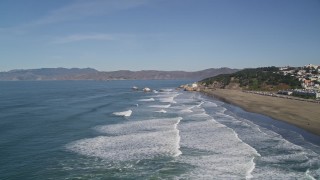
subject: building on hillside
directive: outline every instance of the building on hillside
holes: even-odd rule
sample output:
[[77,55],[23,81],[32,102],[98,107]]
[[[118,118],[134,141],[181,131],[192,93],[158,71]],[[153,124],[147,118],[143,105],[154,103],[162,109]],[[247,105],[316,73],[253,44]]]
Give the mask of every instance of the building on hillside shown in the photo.
[[282,75],[294,74],[294,70],[286,70],[284,71],[280,71],[284,74]]
[[284,66],[286,67],[280,67],[279,70],[282,71],[289,69],[289,66]]
[[306,72],[306,70],[299,70],[297,73],[297,75],[304,75]]
[[305,79],[301,85],[302,87],[306,89],[313,86],[314,84],[311,80],[307,80]]
[[306,68],[312,68],[317,69],[319,66],[311,64],[309,64],[307,65],[303,66]]

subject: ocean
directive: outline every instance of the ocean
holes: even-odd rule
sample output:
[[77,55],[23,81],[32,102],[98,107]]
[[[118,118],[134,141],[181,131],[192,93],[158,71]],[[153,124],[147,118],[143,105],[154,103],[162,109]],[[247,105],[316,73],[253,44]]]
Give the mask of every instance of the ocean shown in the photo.
[[[156,80],[147,81],[32,81],[0,82],[0,179],[27,179],[144,179],[320,179],[320,137],[308,133],[303,130],[287,124],[262,115],[246,112],[240,108],[203,95],[195,92],[185,92],[174,88],[191,81]],[[132,91],[132,86],[147,87],[157,90],[152,92]]]

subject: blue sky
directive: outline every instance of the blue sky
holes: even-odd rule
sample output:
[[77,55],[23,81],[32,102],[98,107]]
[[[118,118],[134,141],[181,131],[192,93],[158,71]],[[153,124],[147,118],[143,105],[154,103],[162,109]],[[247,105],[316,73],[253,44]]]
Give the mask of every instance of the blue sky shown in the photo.
[[90,67],[105,71],[122,70],[141,70],[145,69],[166,70],[181,70],[194,71],[209,68],[229,67],[236,68],[271,66],[282,66],[286,65],[299,66],[310,63],[315,64],[320,64],[320,0],[314,0],[53,0],[0,0],[0,71],[5,71],[13,69],[25,69],[47,67],[77,67],[81,68]]

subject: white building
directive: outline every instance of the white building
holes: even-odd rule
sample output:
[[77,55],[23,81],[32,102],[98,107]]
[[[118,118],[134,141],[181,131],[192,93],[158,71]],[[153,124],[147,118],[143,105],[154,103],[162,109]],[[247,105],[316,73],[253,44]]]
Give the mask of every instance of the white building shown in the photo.
[[319,67],[317,65],[309,64],[304,66],[307,68],[312,68],[317,69]]

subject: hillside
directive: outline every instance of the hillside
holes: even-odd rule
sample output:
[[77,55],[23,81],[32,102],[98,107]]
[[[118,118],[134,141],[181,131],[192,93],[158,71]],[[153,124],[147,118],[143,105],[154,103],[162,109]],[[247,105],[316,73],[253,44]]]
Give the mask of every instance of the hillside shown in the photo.
[[132,71],[126,70],[114,71],[108,72],[100,71],[90,68],[86,68],[82,69],[78,68],[73,68],[69,69],[65,68],[42,68],[40,69],[14,70],[6,72],[0,72],[0,80],[4,81],[25,80],[122,80],[129,79],[127,80],[141,79],[145,80],[158,79],[193,79],[197,80],[222,74],[226,74],[231,73],[238,71],[237,69],[223,68],[214,69],[214,68],[204,70],[200,71],[191,72],[181,71],[158,71],[154,70]]
[[222,74],[217,76],[204,79],[199,82],[206,85],[204,86],[215,88],[238,89],[254,90],[275,91],[275,90],[288,89],[301,88],[300,82],[296,78],[289,75],[283,75],[279,72],[279,68],[273,67],[262,67],[264,68],[246,69],[230,74]]

